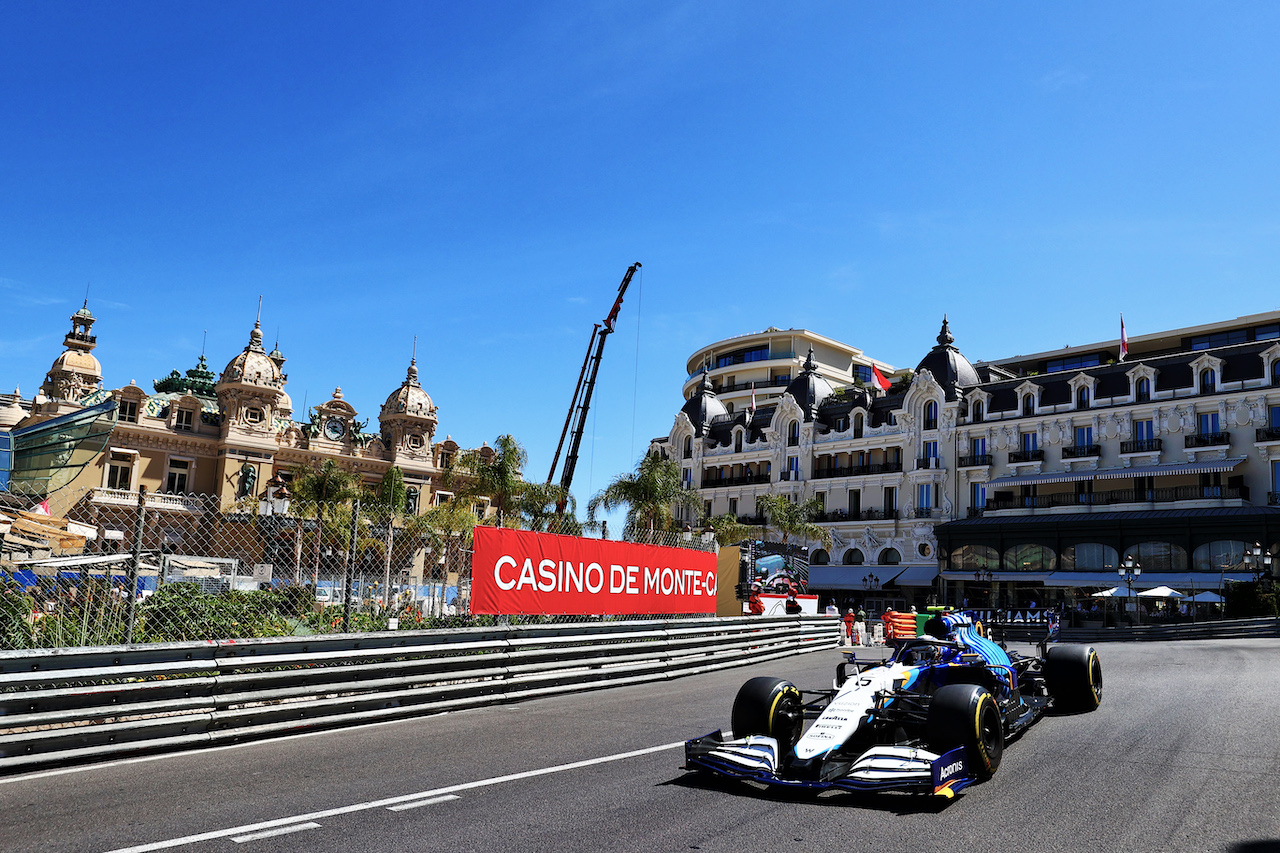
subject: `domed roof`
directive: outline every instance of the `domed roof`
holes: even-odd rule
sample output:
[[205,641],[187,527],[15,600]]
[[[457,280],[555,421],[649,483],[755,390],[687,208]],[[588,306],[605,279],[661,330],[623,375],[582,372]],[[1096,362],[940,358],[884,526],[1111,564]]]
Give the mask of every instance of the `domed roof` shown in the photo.
[[89,351],[72,349],[62,352],[51,366],[50,373],[55,374],[61,372],[71,372],[101,378],[101,364]]
[[830,383],[817,372],[817,365],[813,358],[814,350],[810,347],[801,373],[794,378],[787,387],[786,392],[792,396],[805,414],[805,421],[812,420],[816,409],[835,392]]
[[399,415],[406,415],[416,417],[432,417],[433,405],[429,396],[421,387],[418,380],[418,370],[416,366],[416,357],[409,366],[406,377],[401,386],[391,393],[382,407],[379,419]]
[[283,376],[280,368],[266,352],[262,345],[263,336],[259,324],[257,322],[251,332],[249,345],[229,362],[219,378],[219,384],[236,382],[280,388],[283,383]]
[[276,410],[280,415],[285,416],[292,414],[293,410],[293,406],[291,398],[286,391],[280,391],[277,399]]
[[27,416],[27,412],[21,406],[18,401],[20,397],[19,389],[15,388],[12,400],[10,401],[8,405],[0,406],[0,429],[7,429],[14,426],[21,421]]
[[975,368],[953,344],[955,339],[950,332],[947,319],[945,315],[937,339],[938,343],[924,358],[917,367],[916,372],[927,369],[945,390],[946,399],[951,400],[957,398],[957,389],[980,384],[980,379]]
[[692,396],[681,409],[689,418],[695,428],[695,435],[700,436],[704,435],[711,422],[718,416],[727,414],[727,408],[718,398],[713,388],[708,373],[704,370],[700,384]]

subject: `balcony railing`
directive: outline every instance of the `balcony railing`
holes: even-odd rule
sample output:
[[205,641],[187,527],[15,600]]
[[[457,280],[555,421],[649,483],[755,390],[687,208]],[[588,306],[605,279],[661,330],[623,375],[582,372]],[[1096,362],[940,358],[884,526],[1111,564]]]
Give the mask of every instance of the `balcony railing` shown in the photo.
[[985,507],[974,507],[970,506],[967,511],[967,518],[975,518],[980,517],[984,514]]
[[[200,495],[159,493],[148,492],[145,499],[145,508],[154,510],[191,513],[202,513],[206,508],[207,497]],[[136,507],[138,503],[138,492],[106,488],[95,488],[92,492],[91,502],[104,505]]]
[[744,475],[719,478],[703,478],[701,488],[711,488],[748,485],[766,484],[771,482],[771,474],[765,472],[764,474]]
[[1226,432],[1212,432],[1185,436],[1184,447],[1189,448],[1195,448],[1216,446],[1229,445],[1230,441],[1230,435]]
[[1009,464],[1044,461],[1044,451],[1039,448],[1034,450],[1010,451],[1009,456]]
[[1257,442],[1280,441],[1280,427],[1266,427],[1257,429],[1255,439]]
[[754,382],[742,382],[722,385],[717,389],[717,393],[727,393],[746,390],[776,387],[785,387],[790,382],[790,376],[780,376],[772,379],[758,380]]
[[993,464],[993,458],[991,454],[979,454],[975,455],[960,456],[958,463],[959,467],[970,467],[989,466]]
[[812,475],[813,479],[827,479],[831,478],[902,472],[902,465],[901,461],[852,466],[833,467],[822,469],[815,469]]
[[918,507],[914,509],[914,517],[923,519],[932,518],[934,514],[934,510],[929,507]]
[[1069,459],[1096,457],[1101,455],[1101,449],[1099,444],[1089,444],[1087,445],[1079,445],[1064,447],[1062,453],[1062,458]]
[[1101,506],[1132,503],[1164,503],[1189,500],[1218,499],[1249,499],[1248,487],[1199,486],[1179,486],[1154,489],[1129,489],[1077,494],[1067,493],[1000,499],[988,499],[986,510],[999,510],[1023,508],[1048,508],[1070,506]]
[[895,509],[867,509],[860,512],[859,516],[859,520],[893,520],[899,518],[899,511]]
[[941,467],[941,462],[939,457],[934,456],[930,457],[919,457],[916,461],[916,470],[927,469],[937,469]]
[[747,516],[749,515],[738,516],[738,522],[745,525],[758,526],[763,526],[766,524],[766,520],[765,516],[761,515]]
[[799,480],[799,472],[794,472],[790,470],[784,470],[779,473],[779,482],[784,481]]
[[1125,441],[1121,443],[1121,454],[1135,453],[1158,452],[1162,450],[1163,438],[1152,438],[1150,439],[1144,439]]

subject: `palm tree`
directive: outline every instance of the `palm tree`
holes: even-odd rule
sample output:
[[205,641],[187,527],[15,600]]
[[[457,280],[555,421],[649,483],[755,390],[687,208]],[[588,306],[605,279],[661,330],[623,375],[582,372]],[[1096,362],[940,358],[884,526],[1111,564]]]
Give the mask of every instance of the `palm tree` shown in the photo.
[[[546,483],[527,483],[519,498],[518,509],[522,526],[531,531],[555,533],[567,535],[581,535],[583,527],[576,517],[576,502],[572,495],[566,492],[560,484]],[[556,510],[562,500],[566,503],[566,512],[561,513]]]
[[659,454],[650,454],[641,460],[635,472],[616,476],[610,484],[591,499],[588,505],[588,522],[595,525],[597,512],[602,509],[607,512],[625,506],[627,510],[623,539],[635,539],[639,533],[667,529],[674,526],[674,508],[686,507],[696,511],[699,507],[698,495],[682,485],[679,465],[673,460],[664,459]]
[[292,488],[295,498],[294,508],[296,513],[304,517],[314,511],[317,521],[317,534],[315,540],[315,568],[318,573],[322,544],[326,534],[326,520],[331,519],[339,508],[362,496],[362,481],[358,475],[339,466],[335,460],[325,459],[317,469],[298,465],[293,470]]
[[398,466],[391,466],[379,484],[366,498],[366,506],[371,517],[382,525],[384,541],[380,546],[384,572],[383,589],[384,604],[389,608],[391,603],[390,588],[391,568],[393,560],[395,528],[403,526],[403,519],[407,502],[407,489],[404,483],[403,473]]
[[793,502],[787,495],[777,494],[767,494],[756,497],[757,511],[763,512],[769,523],[781,533],[785,559],[789,568],[791,563],[787,541],[792,536],[821,542],[825,548],[830,549],[832,545],[831,532],[814,521],[824,510],[823,503],[816,498],[800,503]]
[[[481,521],[468,507],[466,503],[455,499],[427,510],[421,517],[420,535],[427,549],[425,578],[429,581],[435,580],[436,566],[444,564],[442,586],[446,585],[450,572],[456,572],[459,577],[459,595],[463,596],[463,586],[469,586],[470,579],[463,570],[462,552],[471,547],[475,528]],[[440,611],[443,612],[443,593],[439,599]]]
[[466,451],[458,457],[444,474],[445,485],[455,486],[457,498],[469,503],[486,496],[496,512],[496,524],[501,527],[518,520],[517,502],[529,484],[523,480],[522,472],[528,461],[527,451],[511,434],[503,434],[496,439],[494,447]]
[[760,526],[746,525],[739,522],[736,516],[729,514],[708,518],[705,523],[713,532],[718,543],[722,546],[733,545],[749,539],[755,538],[761,531]]

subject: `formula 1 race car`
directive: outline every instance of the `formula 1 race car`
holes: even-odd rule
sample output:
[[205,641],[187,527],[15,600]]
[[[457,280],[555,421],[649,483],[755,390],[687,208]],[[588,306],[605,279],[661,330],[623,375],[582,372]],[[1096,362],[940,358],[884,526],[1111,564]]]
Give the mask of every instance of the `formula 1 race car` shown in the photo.
[[738,692],[732,710],[732,740],[719,731],[685,742],[686,768],[777,786],[864,791],[900,790],[931,793],[946,797],[991,776],[999,766],[1005,742],[1019,735],[1050,709],[1069,712],[1093,711],[1101,701],[1102,673],[1097,653],[1091,646],[1039,644],[1040,656],[1022,656],[989,639],[967,613],[950,613],[932,617],[925,625],[925,636],[894,640],[892,657],[883,662],[858,662],[851,651],[838,666],[832,690],[802,691],[785,679],[765,677],[750,678]]

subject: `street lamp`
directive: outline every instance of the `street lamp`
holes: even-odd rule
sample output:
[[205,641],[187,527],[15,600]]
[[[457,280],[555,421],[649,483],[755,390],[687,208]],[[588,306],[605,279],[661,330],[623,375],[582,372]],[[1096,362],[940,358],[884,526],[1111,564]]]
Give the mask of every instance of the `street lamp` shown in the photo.
[[988,604],[993,613],[996,605],[995,598],[995,593],[994,574],[991,570],[981,569],[974,572],[975,582],[989,584],[988,595]]
[[1272,556],[1268,551],[1264,551],[1260,543],[1255,542],[1251,549],[1246,546],[1244,558],[1245,565],[1254,575],[1255,582],[1259,581],[1265,576],[1269,576],[1271,572]]
[[1126,606],[1128,606],[1128,599],[1133,599],[1133,580],[1141,575],[1141,568],[1139,563],[1135,559],[1132,554],[1126,556],[1121,566],[1118,570],[1118,575],[1126,584],[1128,588],[1128,596],[1126,600]]
[[879,589],[881,585],[880,579],[875,574],[868,574],[863,578],[864,590],[870,591]]

